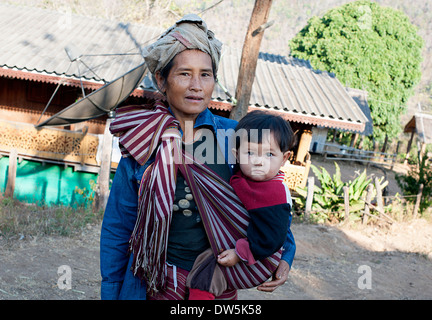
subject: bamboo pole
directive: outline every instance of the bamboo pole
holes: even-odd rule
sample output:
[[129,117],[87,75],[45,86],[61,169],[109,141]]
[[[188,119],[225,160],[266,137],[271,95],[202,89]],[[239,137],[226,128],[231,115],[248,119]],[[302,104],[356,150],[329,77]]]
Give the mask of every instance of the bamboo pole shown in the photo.
[[108,118],[106,121],[105,131],[104,132],[101,162],[98,179],[99,192],[96,192],[97,197],[96,197],[94,205],[94,209],[97,211],[105,210],[109,195],[110,191],[109,187],[111,168],[111,161],[112,149],[113,137],[109,130],[110,125],[114,118]]
[[306,202],[305,215],[305,220],[308,221],[310,217],[310,213],[312,208],[313,197],[314,191],[314,177],[309,177],[307,181],[307,186],[308,186]]
[[8,175],[8,179],[5,192],[5,197],[8,198],[13,198],[16,177],[17,167],[17,148],[16,150],[15,148],[10,151],[9,156],[9,164]]

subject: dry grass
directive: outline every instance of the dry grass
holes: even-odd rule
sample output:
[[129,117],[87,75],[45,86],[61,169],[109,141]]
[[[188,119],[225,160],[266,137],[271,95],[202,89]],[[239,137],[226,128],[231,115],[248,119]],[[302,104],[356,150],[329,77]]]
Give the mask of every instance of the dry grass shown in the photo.
[[62,206],[56,206],[46,207],[23,203],[13,199],[0,197],[0,240],[10,241],[11,240],[22,239],[28,237],[35,237],[57,235],[71,237],[78,234],[89,224],[99,223],[102,220],[103,212],[94,212],[89,208],[73,208]]

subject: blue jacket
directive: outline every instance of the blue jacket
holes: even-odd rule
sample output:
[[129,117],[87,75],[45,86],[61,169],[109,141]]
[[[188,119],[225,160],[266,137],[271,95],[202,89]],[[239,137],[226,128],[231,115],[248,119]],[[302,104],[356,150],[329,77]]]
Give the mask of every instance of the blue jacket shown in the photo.
[[[144,171],[151,161],[141,167],[132,157],[122,158],[118,166],[112,185],[102,225],[100,244],[100,263],[102,279],[101,288],[101,299],[106,300],[113,299],[146,300],[146,289],[145,282],[134,276],[131,270],[132,254],[128,254],[128,243],[134,227],[137,216],[138,189]],[[230,163],[234,162],[229,158],[232,152],[228,152],[231,148],[228,143],[228,135],[223,133],[227,130],[235,128],[237,121],[214,115],[207,109],[196,118],[195,127],[206,126],[213,128],[220,146],[225,146],[225,156]],[[289,229],[284,245],[282,257],[291,266],[294,258],[296,247],[293,235]]]

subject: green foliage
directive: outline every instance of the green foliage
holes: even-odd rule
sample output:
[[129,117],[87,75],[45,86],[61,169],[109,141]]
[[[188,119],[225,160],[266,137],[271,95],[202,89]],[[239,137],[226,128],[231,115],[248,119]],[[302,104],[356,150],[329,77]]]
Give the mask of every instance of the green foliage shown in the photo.
[[[420,212],[424,212],[426,208],[430,207],[432,204],[432,168],[428,162],[427,157],[425,156],[418,162],[418,166],[413,166],[407,175],[400,175],[396,174],[396,180],[404,194],[408,196],[412,195],[413,196],[418,194],[419,192],[420,185],[423,184],[423,188],[422,197],[420,205]],[[411,197],[406,199],[412,202],[416,201],[416,197]]]
[[[359,216],[365,205],[364,199],[366,194],[366,190],[372,179],[367,177],[366,169],[352,181],[343,182],[341,178],[341,170],[335,161],[335,173],[332,177],[325,168],[320,167],[320,171],[315,165],[310,166],[320,183],[320,187],[314,185],[314,193],[312,205],[312,216],[314,220],[318,222],[333,221],[335,220],[340,221],[344,218],[345,213],[344,206],[344,186],[349,186],[349,201],[350,215]],[[301,197],[295,199],[296,203],[304,210],[305,206],[308,187],[303,188],[297,188],[296,190]],[[388,183],[387,181],[383,182],[384,176],[379,182],[383,189]],[[376,190],[374,189],[373,197],[376,195]]]
[[417,29],[405,14],[400,11],[369,1],[363,0],[349,3],[329,11],[321,18],[315,16],[309,20],[307,25],[289,43],[292,55],[296,57],[310,61],[314,68],[334,73],[345,86],[361,89],[368,91],[368,98],[374,123],[374,137],[382,142],[386,133],[390,138],[395,137],[400,129],[399,117],[401,113],[405,112],[408,99],[414,92],[413,88],[420,81],[423,40],[417,33]]

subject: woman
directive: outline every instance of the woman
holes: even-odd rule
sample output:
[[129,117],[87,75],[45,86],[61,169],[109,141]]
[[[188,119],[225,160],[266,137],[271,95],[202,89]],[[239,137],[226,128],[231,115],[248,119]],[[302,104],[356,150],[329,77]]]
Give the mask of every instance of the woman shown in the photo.
[[[121,109],[111,127],[112,133],[120,135],[120,143],[124,157],[120,162],[114,179],[106,209],[101,234],[101,272],[102,276],[101,299],[146,299],[146,292],[152,293],[147,298],[162,299],[184,299],[187,295],[185,284],[186,277],[197,256],[211,246],[215,251],[221,249],[219,239],[209,235],[216,231],[209,218],[210,212],[217,214],[227,206],[236,206],[230,212],[238,210],[235,199],[224,199],[232,195],[228,189],[215,196],[219,187],[224,188],[231,175],[233,166],[229,164],[227,135],[220,134],[236,126],[236,121],[213,115],[208,109],[215,82],[221,48],[221,44],[197,15],[187,15],[170,28],[153,44],[146,49],[145,60],[159,89],[166,97],[166,106],[158,102],[148,111],[138,107],[127,107]],[[294,239],[288,228],[287,240],[273,280],[260,285],[258,289],[271,292],[286,281],[295,251]],[[227,290],[220,298],[236,298],[236,290]],[[206,185],[208,175],[213,186]],[[263,268],[271,264],[264,262]],[[232,233],[224,236],[232,237]]]

